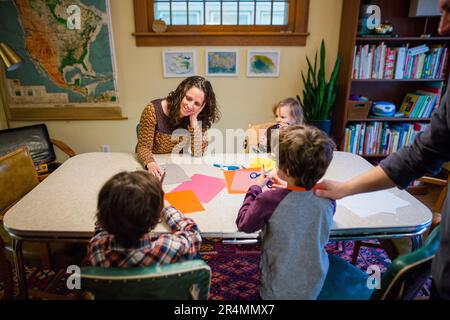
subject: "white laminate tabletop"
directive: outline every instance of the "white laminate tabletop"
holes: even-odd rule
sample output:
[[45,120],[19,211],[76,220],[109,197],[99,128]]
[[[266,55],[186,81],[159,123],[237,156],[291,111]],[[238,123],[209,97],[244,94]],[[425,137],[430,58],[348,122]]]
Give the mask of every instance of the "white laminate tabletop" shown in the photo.
[[[8,211],[4,217],[4,227],[13,235],[22,237],[65,238],[89,238],[93,235],[98,192],[106,181],[115,174],[123,170],[132,171],[142,168],[134,154],[124,153],[98,153],[81,154],[69,159]],[[406,192],[394,188],[383,192],[391,192],[411,204],[399,209],[396,215],[382,212],[363,219],[338,203],[332,234],[339,235],[349,235],[361,233],[375,233],[387,230],[398,230],[402,232],[409,232],[429,223],[431,219],[431,212],[422,204]],[[236,216],[244,198],[244,194],[228,194],[226,187],[209,203],[203,204],[205,211],[188,214],[197,222],[204,236],[239,238],[251,238],[257,235],[238,233],[235,223]],[[219,154],[206,156],[202,158],[193,158],[188,155],[177,155],[165,154],[155,156],[156,161],[161,164],[172,162],[180,164],[189,176],[198,173],[223,178],[223,171],[213,166],[214,163],[248,165],[248,154]],[[341,152],[335,152],[333,161],[325,177],[337,180],[345,180],[371,168],[371,164],[357,155]],[[178,185],[164,185],[165,192],[169,192]],[[159,224],[155,231],[160,232],[167,230],[165,225]]]

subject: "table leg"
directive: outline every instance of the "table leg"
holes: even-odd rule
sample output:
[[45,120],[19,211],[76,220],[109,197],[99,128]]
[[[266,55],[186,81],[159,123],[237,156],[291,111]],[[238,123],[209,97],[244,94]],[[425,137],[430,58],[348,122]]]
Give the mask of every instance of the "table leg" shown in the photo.
[[414,251],[422,247],[423,242],[423,238],[422,235],[418,235],[411,238],[412,246],[412,251]]
[[24,264],[22,247],[24,241],[12,238],[12,244],[14,263],[16,271],[19,289],[19,298],[27,300],[29,298],[28,294],[28,290],[27,286],[25,269]]

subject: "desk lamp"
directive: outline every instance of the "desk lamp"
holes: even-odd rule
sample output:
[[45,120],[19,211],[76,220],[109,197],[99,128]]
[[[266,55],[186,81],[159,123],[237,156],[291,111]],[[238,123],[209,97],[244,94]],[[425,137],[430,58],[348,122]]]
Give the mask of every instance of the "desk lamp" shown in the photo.
[[[0,56],[6,70],[9,71],[13,71],[20,67],[23,61],[6,43],[0,42]],[[8,116],[5,109],[6,107],[6,96],[3,96],[3,111],[5,115],[7,126],[9,129],[9,121]],[[1,80],[6,82],[6,78],[3,71],[3,66],[0,66]],[[6,95],[6,92],[3,88],[0,88],[2,90],[1,95]]]

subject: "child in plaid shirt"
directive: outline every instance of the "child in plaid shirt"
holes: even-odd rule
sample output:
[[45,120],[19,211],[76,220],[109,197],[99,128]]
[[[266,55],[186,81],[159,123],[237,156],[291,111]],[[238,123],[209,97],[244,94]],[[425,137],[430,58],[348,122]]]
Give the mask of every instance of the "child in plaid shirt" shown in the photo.
[[[197,258],[201,242],[201,237],[197,225],[192,219],[186,218],[175,208],[171,206],[163,208],[164,191],[162,189],[160,181],[152,175],[144,171],[120,172],[107,181],[99,193],[97,218],[95,234],[88,244],[87,258],[91,265],[105,267],[140,267],[155,264],[167,264],[190,259]],[[154,238],[150,234],[162,217],[170,228],[172,233],[162,234]]]

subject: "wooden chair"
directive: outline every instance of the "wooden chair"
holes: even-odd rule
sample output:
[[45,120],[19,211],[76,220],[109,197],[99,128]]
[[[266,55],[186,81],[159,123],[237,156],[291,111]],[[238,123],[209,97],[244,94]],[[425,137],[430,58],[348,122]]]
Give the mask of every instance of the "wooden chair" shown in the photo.
[[35,125],[8,129],[4,130],[0,130],[0,156],[7,154],[22,147],[27,147],[38,173],[39,182],[44,179],[60,165],[60,163],[56,161],[56,154],[53,146],[55,146],[69,157],[72,157],[76,155],[75,151],[62,141],[50,138],[47,128],[45,124],[39,124]]
[[414,299],[427,281],[431,274],[431,263],[439,247],[440,229],[438,225],[430,234],[425,243],[421,248],[408,254],[400,256],[393,261],[381,278],[380,289],[372,289],[367,286],[368,282],[373,283],[368,274],[342,259],[334,256],[329,256],[330,260],[330,265],[324,285],[318,298],[320,300],[405,300]]
[[244,144],[244,148],[246,151],[246,153],[250,153],[252,149],[252,147],[257,147],[260,140],[261,135],[266,133],[266,130],[270,127],[276,124],[274,123],[276,122],[266,122],[268,123],[254,124],[255,125],[250,124],[248,129],[246,133],[246,138]]
[[211,268],[202,260],[193,260],[165,265],[161,265],[139,268],[117,268],[83,267],[81,270],[81,287],[83,291],[81,295],[84,299],[113,300],[141,299],[164,300],[205,300],[208,298],[211,274]]
[[[437,199],[433,208],[433,213],[432,222],[430,228],[427,233],[431,232],[436,226],[440,224],[441,218],[441,214],[442,208],[446,198],[450,181],[450,172],[445,168],[449,164],[445,164],[443,171],[443,175],[447,177],[447,179],[443,179],[432,177],[425,176],[419,179],[421,181],[425,183],[434,185],[438,186],[442,188]],[[355,244],[352,256],[352,264],[356,264],[357,258],[359,254],[360,246],[370,247],[383,248],[386,252],[391,260],[394,260],[400,253],[397,245],[396,244],[395,240],[385,239],[387,240],[380,240],[379,243],[375,243],[359,241],[355,241]]]
[[425,183],[441,187],[442,188],[437,199],[433,208],[433,214],[432,223],[430,227],[430,232],[438,225],[440,224],[441,218],[441,214],[444,202],[445,202],[448,191],[450,180],[450,163],[446,163],[444,166],[443,173],[444,177],[446,174],[447,180],[433,177],[422,177],[420,180]]

